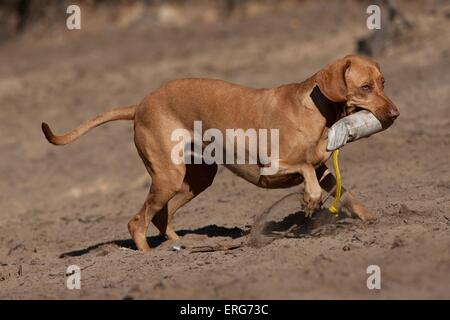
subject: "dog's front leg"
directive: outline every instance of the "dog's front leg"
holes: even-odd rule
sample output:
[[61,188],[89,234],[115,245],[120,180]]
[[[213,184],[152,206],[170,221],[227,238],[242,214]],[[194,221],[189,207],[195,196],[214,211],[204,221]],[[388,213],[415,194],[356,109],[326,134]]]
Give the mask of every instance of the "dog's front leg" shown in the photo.
[[[355,216],[359,218],[364,221],[376,219],[376,216],[372,213],[362,204],[348,191],[342,188],[342,192],[341,201],[338,209],[341,211],[341,209],[345,209],[349,212],[351,216]],[[316,175],[320,180],[320,186],[327,192],[331,192],[336,185],[336,180],[334,176],[328,169],[325,165],[321,165],[316,171]],[[333,191],[333,196],[335,196],[335,191]]]
[[314,167],[310,165],[306,165],[301,167],[300,172],[304,179],[304,191],[303,200],[305,205],[304,209],[307,217],[311,217],[314,212],[321,207],[321,201],[322,189],[319,183]]

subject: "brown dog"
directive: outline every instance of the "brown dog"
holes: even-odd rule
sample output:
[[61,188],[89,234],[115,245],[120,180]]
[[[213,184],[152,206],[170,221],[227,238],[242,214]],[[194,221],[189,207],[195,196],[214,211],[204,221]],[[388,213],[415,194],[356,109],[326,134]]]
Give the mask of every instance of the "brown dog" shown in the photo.
[[[90,129],[106,122],[116,120],[134,120],[135,145],[152,179],[152,184],[147,198],[141,210],[127,225],[138,250],[146,251],[150,249],[145,237],[150,221],[170,239],[179,239],[170,224],[177,210],[211,185],[217,171],[217,164],[175,164],[171,159],[171,151],[176,143],[170,139],[174,130],[182,128],[193,132],[194,121],[201,120],[205,129],[215,128],[224,133],[227,128],[279,128],[279,149],[278,170],[277,174],[261,176],[259,164],[225,164],[230,170],[252,183],[265,188],[287,188],[304,182],[304,195],[305,213],[310,214],[320,207],[322,188],[329,193],[335,187],[335,180],[324,164],[331,154],[326,149],[328,128],[339,119],[360,109],[368,109],[386,126],[390,125],[399,114],[398,110],[384,93],[384,80],[378,64],[366,58],[352,55],[334,62],[303,82],[285,85],[270,89],[253,89],[218,80],[204,79],[184,79],[171,81],[149,95],[139,105],[120,108],[100,114],[63,136],[54,136],[47,124],[43,123],[42,128],[48,141],[59,146],[72,142]],[[348,193],[344,192],[341,204],[352,214],[364,220],[370,219],[374,216]]]

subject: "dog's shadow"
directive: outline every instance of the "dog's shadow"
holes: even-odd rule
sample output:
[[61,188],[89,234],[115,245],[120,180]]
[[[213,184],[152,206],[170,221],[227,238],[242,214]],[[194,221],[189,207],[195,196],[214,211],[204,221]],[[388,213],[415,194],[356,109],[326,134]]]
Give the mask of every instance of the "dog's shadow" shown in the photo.
[[290,237],[301,237],[309,234],[321,227],[334,224],[343,217],[332,214],[326,209],[322,209],[315,213],[312,218],[307,217],[303,211],[297,211],[286,216],[280,221],[275,221],[273,220],[266,223],[261,233],[264,235],[270,236],[289,231]]
[[249,239],[247,243],[249,246],[259,248],[267,245],[277,239],[284,238],[301,238],[310,235],[317,236],[326,234],[335,229],[337,221],[344,217],[344,216],[331,214],[328,209],[321,209],[316,212],[312,218],[307,217],[303,211],[296,211],[284,217],[280,220],[270,220],[267,222],[256,220],[252,228]]
[[[315,214],[313,218],[307,218],[303,211],[297,211],[286,216],[281,221],[276,221],[272,220],[265,223],[262,229],[257,232],[257,235],[275,238],[289,230],[289,237],[299,238],[309,234],[323,226],[335,224],[339,217],[332,215],[326,210],[321,210]],[[210,225],[191,230],[185,229],[176,231],[179,236],[184,236],[190,234],[205,235],[209,237],[228,237],[234,239],[244,237],[250,234],[250,243],[255,235],[253,229],[242,229],[238,227],[231,228],[214,225]],[[61,254],[59,258],[83,256],[103,246],[112,244],[116,246],[133,250],[138,250],[131,239],[121,239],[98,243],[83,249],[70,251]],[[156,247],[166,241],[165,237],[159,236],[146,237],[150,247]]]
[[[221,226],[213,225],[210,225],[191,230],[187,229],[179,230],[175,232],[180,236],[184,236],[190,234],[205,235],[209,237],[228,237],[234,239],[246,236],[250,231],[249,229],[245,230],[237,227],[231,228]],[[69,257],[75,257],[84,255],[89,253],[103,246],[110,245],[110,244],[120,246],[118,247],[127,248],[133,250],[137,250],[137,249],[132,239],[123,239],[119,240],[115,240],[98,243],[83,249],[71,251],[63,253],[59,256],[60,258]],[[156,247],[166,241],[165,237],[160,235],[156,236],[147,237],[147,241],[152,248]]]

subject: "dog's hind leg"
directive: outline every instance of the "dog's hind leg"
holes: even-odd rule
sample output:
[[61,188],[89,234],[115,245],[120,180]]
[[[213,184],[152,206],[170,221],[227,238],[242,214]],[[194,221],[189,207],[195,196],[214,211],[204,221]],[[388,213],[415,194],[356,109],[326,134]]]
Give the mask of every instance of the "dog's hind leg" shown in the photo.
[[138,249],[142,251],[149,251],[150,249],[146,239],[146,236],[149,224],[157,213],[161,211],[167,210],[168,203],[180,189],[182,185],[183,177],[184,173],[176,170],[170,170],[171,174],[165,171],[164,174],[152,172],[152,184],[147,198],[141,210],[129,221],[128,226],[129,231]]
[[[176,165],[171,162],[170,157],[167,160],[167,153],[161,152],[153,152],[148,148],[143,148],[137,144],[138,151],[152,179],[152,182],[149,193],[141,210],[129,221],[128,226],[129,231],[138,249],[142,251],[149,251],[150,249],[146,239],[147,230],[150,222],[154,219],[155,215],[159,213],[168,217],[169,202],[182,188],[186,170],[185,164]],[[152,157],[152,161],[150,161],[150,154]]]
[[170,240],[179,240],[178,236],[174,230],[171,223],[177,210],[186,204],[199,194],[209,187],[212,183],[217,172],[217,164],[208,165],[208,164],[203,163],[201,164],[190,164],[186,165],[186,172],[181,189],[177,192],[169,202],[167,207],[157,213],[152,221],[159,231]]
[[[376,219],[376,216],[372,213],[362,204],[348,191],[343,188],[342,191],[341,202],[339,210],[346,208],[350,214],[359,218],[364,221]],[[316,169],[316,174],[319,180],[320,186],[327,192],[331,192],[336,185],[336,180],[334,176],[328,169],[325,164]],[[332,195],[334,196],[334,191]]]
[[183,184],[181,190],[176,193],[169,201],[166,207],[156,213],[152,221],[153,224],[157,227],[161,234],[165,236],[170,240],[179,240],[178,236],[171,225],[171,221],[175,212],[181,207],[192,199],[195,196],[189,191],[189,187],[184,183]]

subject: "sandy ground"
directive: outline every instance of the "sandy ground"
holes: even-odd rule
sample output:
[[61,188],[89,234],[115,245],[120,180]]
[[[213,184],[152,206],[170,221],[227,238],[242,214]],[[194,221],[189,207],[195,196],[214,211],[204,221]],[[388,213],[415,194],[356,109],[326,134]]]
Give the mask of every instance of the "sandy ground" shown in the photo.
[[[356,38],[367,33],[363,3],[335,1],[323,10],[309,2],[305,6],[278,10],[243,20],[178,27],[163,26],[151,23],[122,28],[105,29],[100,35],[82,31],[65,32],[62,38],[50,34],[44,37],[24,36],[0,46],[0,298],[46,298],[50,299],[131,298],[309,298],[450,298],[450,108],[449,19],[441,12],[432,12],[430,2],[418,4],[408,12],[416,27],[413,32],[378,58],[387,80],[386,91],[399,108],[401,116],[390,130],[343,148],[341,164],[344,184],[378,216],[377,222],[367,223],[350,219],[276,240],[261,248],[246,247],[252,224],[257,216],[280,197],[295,190],[266,190],[255,187],[222,168],[212,187],[177,212],[174,224],[186,249],[177,252],[170,250],[174,244],[160,239],[152,226],[149,231],[149,240],[156,248],[150,254],[134,251],[127,229],[127,222],[138,210],[146,196],[150,181],[133,145],[131,122],[115,122],[96,129],[75,143],[62,148],[52,146],[46,142],[40,130],[41,120],[50,123],[56,132],[63,132],[95,114],[113,107],[137,102],[145,95],[169,79],[192,76],[219,78],[255,87],[266,87],[303,80],[332,60],[354,51]],[[291,200],[277,223],[272,221],[273,230],[286,230],[293,222],[302,220],[297,201]],[[82,290],[68,290],[65,285],[65,269],[74,264],[82,267]],[[368,290],[366,268],[373,264],[381,266],[382,290]],[[236,250],[190,253],[192,246],[244,244]]]

